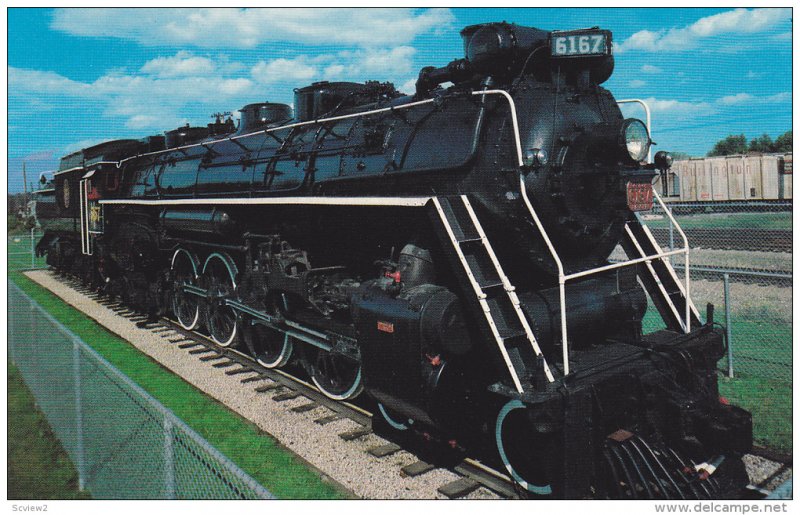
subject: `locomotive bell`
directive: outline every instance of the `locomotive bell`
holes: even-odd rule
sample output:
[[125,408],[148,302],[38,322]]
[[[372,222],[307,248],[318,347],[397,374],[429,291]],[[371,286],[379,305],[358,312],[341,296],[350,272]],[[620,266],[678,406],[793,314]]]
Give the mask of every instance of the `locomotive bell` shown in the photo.
[[673,156],[665,151],[660,151],[655,154],[654,158],[654,162],[657,168],[661,170],[665,170],[670,168],[673,163]]

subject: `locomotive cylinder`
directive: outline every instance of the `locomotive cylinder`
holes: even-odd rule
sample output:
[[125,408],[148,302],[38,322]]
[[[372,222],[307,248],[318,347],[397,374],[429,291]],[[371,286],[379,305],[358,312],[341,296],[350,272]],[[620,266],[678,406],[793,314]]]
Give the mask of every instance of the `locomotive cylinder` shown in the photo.
[[184,210],[166,209],[162,211],[161,216],[162,225],[169,234],[198,234],[220,236],[229,236],[238,232],[238,223],[225,211],[214,208],[203,210]]
[[[626,286],[615,273],[613,276],[590,279],[574,285],[569,284],[566,293],[567,331],[572,343],[577,346],[600,342],[624,329],[621,323],[631,326],[639,325],[647,308],[647,297],[641,286],[635,280]],[[545,347],[556,348],[561,342],[559,291],[558,287],[532,292],[520,293],[520,299],[540,344]]]

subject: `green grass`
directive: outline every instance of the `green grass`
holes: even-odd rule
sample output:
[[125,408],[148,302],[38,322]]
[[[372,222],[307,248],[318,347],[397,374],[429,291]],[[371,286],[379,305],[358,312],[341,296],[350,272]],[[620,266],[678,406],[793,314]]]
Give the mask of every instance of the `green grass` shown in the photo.
[[67,305],[57,297],[18,272],[9,271],[9,278],[57,319],[95,349],[116,367],[177,415],[215,447],[279,498],[300,499],[329,499],[346,498],[349,494],[333,484],[324,481],[318,473],[253,424],[228,409],[170,372],[122,339],[110,333],[80,312]]
[[[7,257],[7,268],[10,270],[26,269],[31,267],[31,255],[30,232],[15,235],[9,234],[8,238]],[[39,257],[34,259],[34,263],[35,267],[45,267],[45,257]],[[41,234],[36,234],[37,238],[41,237]]]
[[7,473],[8,499],[28,499],[32,500],[59,499],[90,499],[89,493],[78,490],[78,474],[68,456],[51,430],[44,416],[35,406],[35,400],[23,381],[18,369],[8,362],[7,367],[7,432],[8,438]]
[[792,452],[792,383],[768,378],[752,376],[746,373],[740,373],[733,379],[720,376],[719,383],[720,394],[725,397],[733,404],[752,412],[754,438],[756,442],[767,447],[790,453]]
[[[792,212],[749,212],[747,213],[708,213],[692,215],[679,215],[675,218],[683,229],[700,228],[711,228],[718,229],[739,228],[762,229],[777,229],[792,230]],[[646,224],[652,228],[658,227],[663,228],[669,225],[668,218],[664,217],[664,219],[648,220]]]
[[780,381],[791,383],[792,377],[792,333],[791,326],[785,324],[771,322],[769,318],[755,319],[735,317],[732,321],[731,327],[733,344],[734,368],[750,375],[770,377]]

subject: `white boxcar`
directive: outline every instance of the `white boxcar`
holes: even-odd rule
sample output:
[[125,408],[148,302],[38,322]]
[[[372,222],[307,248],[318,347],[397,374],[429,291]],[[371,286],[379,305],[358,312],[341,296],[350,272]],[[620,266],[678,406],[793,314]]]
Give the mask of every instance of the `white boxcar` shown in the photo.
[[744,168],[744,160],[743,156],[730,156],[725,159],[727,172],[727,188],[728,200],[746,200]]
[[744,157],[745,177],[745,184],[748,194],[748,199],[763,199],[763,184],[761,162],[761,156],[755,156],[749,155]]

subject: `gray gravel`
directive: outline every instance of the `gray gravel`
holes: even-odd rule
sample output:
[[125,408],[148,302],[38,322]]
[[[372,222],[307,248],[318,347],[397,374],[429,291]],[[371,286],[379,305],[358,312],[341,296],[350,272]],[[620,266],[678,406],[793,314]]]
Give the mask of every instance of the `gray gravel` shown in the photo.
[[[337,434],[359,427],[357,423],[345,418],[322,426],[312,421],[331,412],[322,406],[306,413],[293,413],[289,408],[308,403],[308,399],[302,397],[281,403],[272,400],[273,393],[256,393],[253,386],[264,382],[243,384],[239,381],[247,375],[227,376],[224,371],[199,361],[199,355],[190,355],[187,349],[179,349],[177,344],[169,343],[178,333],[171,331],[157,333],[141,328],[85,295],[62,283],[49,271],[27,272],[29,277],[131,344],[188,382],[255,424],[321,472],[350,490],[357,497],[372,499],[431,499],[444,498],[436,489],[460,477],[447,470],[437,469],[417,477],[403,477],[400,468],[419,459],[404,450],[383,458],[375,458],[366,452],[369,448],[389,442],[372,434],[350,442],[343,441]],[[467,498],[498,499],[497,495],[481,487]]]

